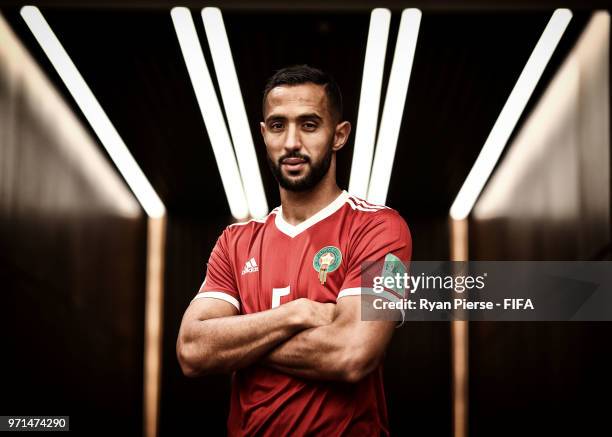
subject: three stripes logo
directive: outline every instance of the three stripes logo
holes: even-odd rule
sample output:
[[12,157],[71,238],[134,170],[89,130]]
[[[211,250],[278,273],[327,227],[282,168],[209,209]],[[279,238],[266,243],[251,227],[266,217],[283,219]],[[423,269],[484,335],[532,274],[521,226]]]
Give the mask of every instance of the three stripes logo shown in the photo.
[[243,275],[250,273],[258,272],[259,268],[256,262],[254,257],[251,258],[251,259],[246,262],[244,267],[241,273]]

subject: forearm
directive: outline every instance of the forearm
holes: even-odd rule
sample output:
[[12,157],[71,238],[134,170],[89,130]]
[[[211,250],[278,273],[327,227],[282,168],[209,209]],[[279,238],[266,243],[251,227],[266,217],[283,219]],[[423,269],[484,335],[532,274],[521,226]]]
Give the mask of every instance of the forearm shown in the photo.
[[324,380],[335,380],[351,382],[356,382],[372,371],[378,366],[393,332],[393,322],[369,322],[336,320],[332,324],[302,331],[276,347],[262,360],[265,364],[275,369],[291,375],[309,379]]
[[308,326],[295,309],[288,306],[282,306],[275,309],[252,314],[213,318],[205,320],[193,320],[182,330],[177,348],[183,371],[190,376],[195,376],[206,373],[221,372],[231,372],[237,369],[247,366],[260,358],[272,348]]
[[343,380],[348,379],[348,369],[352,368],[354,363],[350,363],[352,355],[348,353],[345,337],[333,323],[327,326],[304,330],[276,347],[264,358],[263,362],[273,368],[292,375],[310,379],[327,380]]

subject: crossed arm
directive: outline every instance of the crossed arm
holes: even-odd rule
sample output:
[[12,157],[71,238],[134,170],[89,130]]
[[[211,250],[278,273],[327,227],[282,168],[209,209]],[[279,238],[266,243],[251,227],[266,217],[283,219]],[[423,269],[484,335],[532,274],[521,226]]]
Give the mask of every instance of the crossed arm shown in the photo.
[[183,318],[177,342],[177,355],[183,371],[187,377],[216,372],[230,372],[258,362],[294,376],[320,380],[339,380],[354,383],[376,368],[393,333],[394,322],[384,321],[360,321],[360,296],[347,296],[338,300],[338,304],[324,304],[305,299],[299,299],[263,312],[238,316],[238,310],[227,302],[211,298],[203,298],[193,301]]

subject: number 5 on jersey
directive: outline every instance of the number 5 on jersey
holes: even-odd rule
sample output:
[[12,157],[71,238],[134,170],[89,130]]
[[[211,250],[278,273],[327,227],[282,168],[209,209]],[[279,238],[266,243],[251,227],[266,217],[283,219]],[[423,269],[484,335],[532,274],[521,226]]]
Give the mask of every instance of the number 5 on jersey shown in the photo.
[[290,286],[286,286],[288,287],[278,288],[273,288],[272,291],[272,300],[271,307],[272,309],[277,307],[280,306],[280,301],[282,296],[286,296],[290,294]]

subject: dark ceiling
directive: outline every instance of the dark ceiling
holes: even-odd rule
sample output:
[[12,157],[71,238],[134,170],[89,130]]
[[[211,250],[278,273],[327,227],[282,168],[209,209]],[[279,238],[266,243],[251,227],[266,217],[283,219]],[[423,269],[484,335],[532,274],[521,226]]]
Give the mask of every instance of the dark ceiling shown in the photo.
[[[28,4],[44,7],[75,8],[160,9],[167,10],[174,6],[184,6],[196,9],[206,6],[213,6],[220,7],[226,10],[255,10],[276,11],[299,10],[324,11],[368,11],[376,7],[382,7],[399,10],[408,7],[420,8],[425,11],[483,11],[516,10],[520,11],[531,10],[549,11],[555,8],[565,7],[577,10],[589,11],[598,8],[609,8],[609,1],[603,0],[411,0],[292,0],[184,0],[180,2],[173,0],[89,0],[85,2],[81,0],[31,0]],[[2,0],[1,4],[13,7],[23,5],[24,1],[14,0]]]
[[[443,220],[523,67],[552,13],[551,9],[543,11],[424,10],[387,204],[399,210],[410,223],[435,217]],[[172,215],[223,220],[229,213],[212,151],[174,31],[168,8],[98,8],[52,7],[42,11]],[[276,68],[295,63],[308,63],[332,72],[343,89],[346,118],[354,123],[356,119],[369,17],[369,9],[336,11],[242,10],[235,6],[240,2],[228,2],[234,6],[224,11],[224,18],[253,135],[270,208],[279,203],[277,188],[267,167],[259,129],[261,91],[266,79]],[[2,11],[35,58],[81,116],[73,101],[22,20],[17,7],[4,7]],[[591,13],[577,10],[529,105],[534,102],[575,41]],[[352,153],[353,136],[339,156],[338,181],[343,188],[347,187]],[[386,62],[386,78],[389,72],[401,9],[394,9]],[[193,13],[210,71],[214,74],[198,8],[192,8]]]

